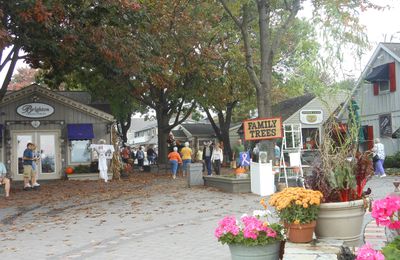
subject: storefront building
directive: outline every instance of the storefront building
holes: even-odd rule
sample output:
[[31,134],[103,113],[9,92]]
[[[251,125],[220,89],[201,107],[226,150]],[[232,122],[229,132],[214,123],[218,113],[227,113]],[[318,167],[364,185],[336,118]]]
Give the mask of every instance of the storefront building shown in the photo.
[[38,167],[39,179],[61,179],[64,173],[64,169],[68,166],[89,165],[93,159],[89,148],[90,144],[95,143],[100,139],[105,139],[108,144],[111,138],[111,131],[114,121],[113,116],[91,105],[90,98],[86,92],[61,92],[53,91],[38,85],[34,84],[19,90],[8,93],[0,103],[0,161],[4,162],[13,180],[23,180],[22,156],[28,142],[36,144],[35,154],[41,158]]

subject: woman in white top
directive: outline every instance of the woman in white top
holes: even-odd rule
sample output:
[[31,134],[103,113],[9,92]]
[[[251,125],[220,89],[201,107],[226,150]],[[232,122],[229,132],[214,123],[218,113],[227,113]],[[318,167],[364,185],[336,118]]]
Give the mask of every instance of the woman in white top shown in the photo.
[[375,174],[376,176],[385,177],[386,175],[383,166],[384,161],[385,157],[384,145],[381,143],[379,138],[377,138],[376,137],[375,142],[373,149],[372,148],[374,158]]
[[214,165],[214,169],[216,173],[216,175],[220,175],[221,164],[223,160],[223,151],[220,147],[220,144],[218,143],[216,143],[214,148],[212,152],[211,159]]

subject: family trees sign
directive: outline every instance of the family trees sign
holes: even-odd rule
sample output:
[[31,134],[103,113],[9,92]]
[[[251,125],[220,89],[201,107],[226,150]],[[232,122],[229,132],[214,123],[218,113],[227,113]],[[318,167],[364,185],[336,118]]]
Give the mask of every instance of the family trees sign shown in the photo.
[[271,139],[282,138],[282,117],[277,117],[275,118],[262,118],[258,119],[246,120],[243,122],[244,128],[244,138],[246,141]]

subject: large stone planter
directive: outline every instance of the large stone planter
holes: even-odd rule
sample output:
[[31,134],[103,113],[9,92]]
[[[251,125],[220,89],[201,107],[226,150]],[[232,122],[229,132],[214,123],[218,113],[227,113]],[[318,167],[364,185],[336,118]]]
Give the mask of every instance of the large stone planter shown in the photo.
[[342,240],[349,246],[357,246],[361,244],[363,221],[366,209],[364,200],[357,200],[355,201],[331,203],[322,203],[319,212],[315,232],[317,239]]
[[235,193],[249,193],[251,190],[250,185],[250,178],[234,178],[226,176],[203,176],[204,181],[204,185],[210,187],[214,187],[222,190],[226,192]]
[[261,246],[249,246],[234,244],[230,244],[229,246],[232,260],[279,260],[280,242],[277,242],[272,244]]
[[[67,174],[68,180],[99,180],[99,173],[72,173],[74,174]],[[110,172],[109,171],[108,176],[109,180],[112,179],[112,173]]]

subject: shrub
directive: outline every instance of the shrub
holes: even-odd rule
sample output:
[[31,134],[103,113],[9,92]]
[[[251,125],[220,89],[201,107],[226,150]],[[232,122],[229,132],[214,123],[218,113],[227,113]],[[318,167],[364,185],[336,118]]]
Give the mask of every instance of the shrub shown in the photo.
[[388,156],[385,158],[384,165],[385,168],[400,168],[400,152],[398,152],[392,156]]

